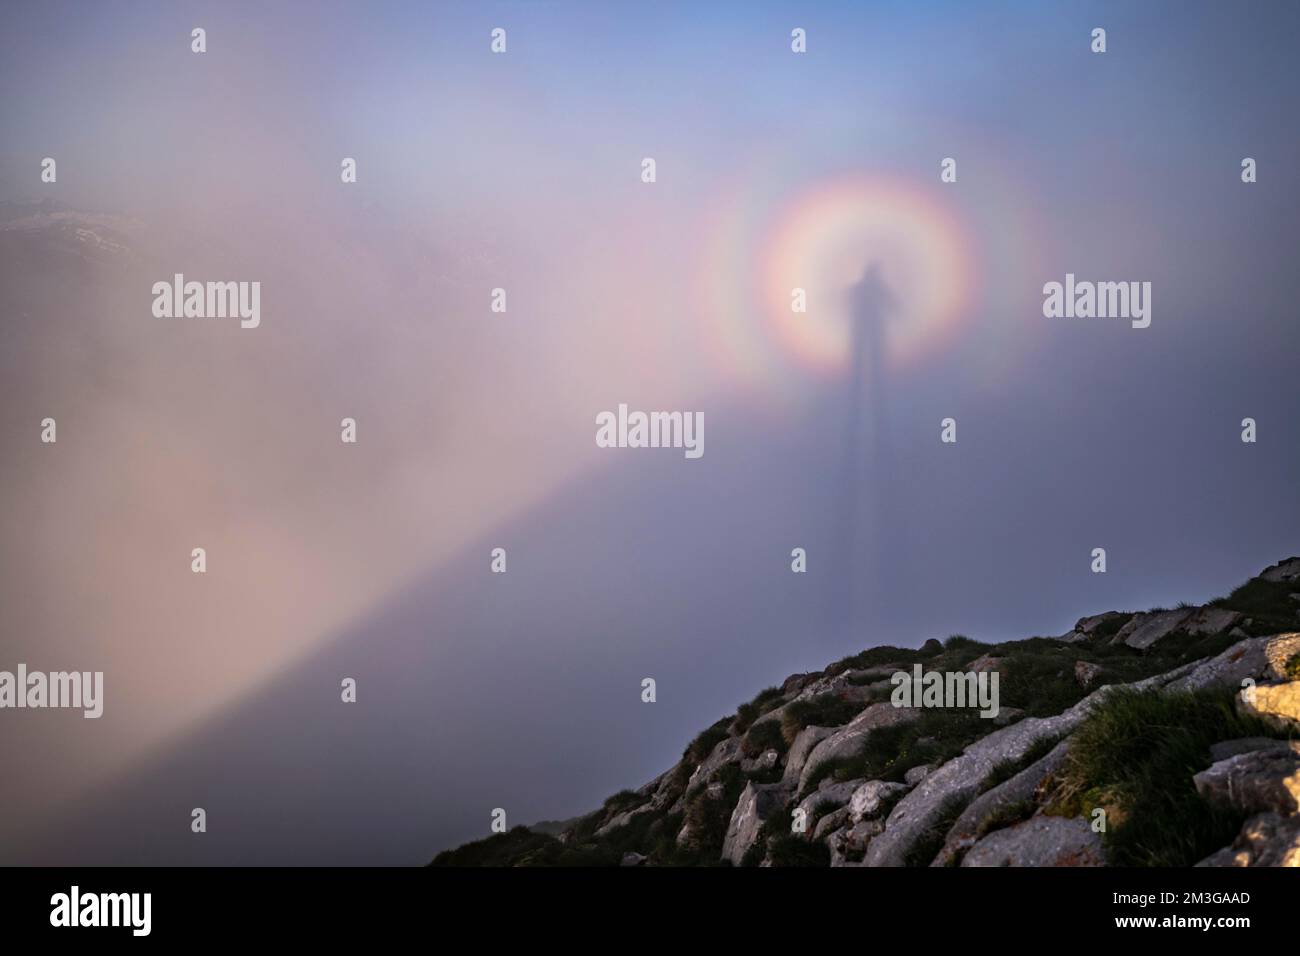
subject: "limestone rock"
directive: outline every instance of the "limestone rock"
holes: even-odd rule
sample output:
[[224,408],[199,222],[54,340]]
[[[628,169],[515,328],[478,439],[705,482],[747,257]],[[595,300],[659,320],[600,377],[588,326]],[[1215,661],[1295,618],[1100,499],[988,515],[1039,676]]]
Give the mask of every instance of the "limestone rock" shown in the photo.
[[782,693],[787,695],[795,693],[812,680],[821,675],[814,673],[798,673],[788,676],[781,686]]
[[1103,613],[1082,618],[1077,622],[1073,630],[1057,639],[1070,643],[1077,643],[1097,639],[1103,628],[1116,630],[1121,626],[1121,622],[1126,622],[1134,616],[1130,613],[1114,611],[1108,611]]
[[1290,681],[1285,683],[1271,684],[1261,684],[1246,692],[1238,695],[1237,704],[1240,711],[1259,717],[1267,723],[1282,730],[1294,730],[1300,727],[1300,681]]
[[1210,749],[1211,761],[1215,763],[1236,755],[1257,750],[1277,748],[1286,749],[1290,746],[1289,742],[1270,737],[1247,737],[1222,741],[1211,745]]
[[624,854],[620,862],[620,866],[639,866],[643,864],[646,859],[645,855],[632,851],[630,851]]
[[880,834],[884,828],[883,820],[864,820],[856,824],[837,830],[827,838],[827,845],[831,852],[831,866],[858,866],[871,839]]
[[1288,746],[1247,751],[1217,762],[1193,776],[1193,782],[1199,794],[1209,802],[1251,814],[1270,812],[1288,815],[1300,810],[1300,740]]
[[730,861],[735,866],[741,865],[745,854],[757,839],[763,825],[770,817],[783,811],[789,796],[789,790],[780,784],[756,784],[749,782],[742,793],[731,816],[722,849],[722,858]]
[[782,782],[794,786],[799,780],[810,753],[823,740],[833,733],[833,729],[810,725],[799,732],[792,744],[788,753]]
[[885,832],[871,841],[864,862],[871,866],[903,866],[910,850],[931,831],[952,804],[965,804],[973,798],[998,764],[1005,760],[1018,761],[1039,741],[1045,738],[1062,736],[1074,730],[1095,705],[1122,686],[1140,690],[1162,686],[1165,682],[1188,673],[1193,665],[1186,665],[1167,674],[1157,675],[1128,685],[1108,685],[1099,688],[1061,714],[1046,718],[1027,717],[1008,727],[996,731],[974,742],[959,756],[943,764],[896,804],[887,819]]
[[1267,678],[1274,680],[1288,680],[1292,676],[1287,673],[1287,664],[1291,657],[1300,652],[1300,633],[1289,633],[1272,636],[1265,647],[1265,655],[1269,663]]
[[930,774],[934,767],[930,765],[918,765],[907,770],[904,775],[904,781],[909,786],[916,786]]
[[1300,557],[1293,557],[1267,569],[1259,576],[1262,580],[1275,583],[1300,581]]
[[1170,682],[1166,688],[1172,691],[1194,691],[1217,686],[1240,686],[1242,680],[1248,678],[1255,681],[1267,667],[1264,651],[1265,638],[1255,638],[1239,642],[1213,658],[1198,662],[1190,667],[1187,673]]
[[1055,718],[1027,718],[1014,725],[994,732],[970,745],[963,754],[949,761],[925,778],[918,786],[895,805],[886,822],[885,832],[871,842],[864,862],[871,866],[900,866],[905,864],[909,852],[918,841],[927,836],[953,803],[965,803],[974,796],[998,763],[1005,759],[1018,760],[1041,738],[1070,730],[1083,718],[1083,712],[1073,713],[1080,705]]
[[1171,689],[1192,690],[1210,686],[1241,686],[1243,680],[1249,678],[1257,682],[1269,682],[1285,680],[1285,663],[1290,656],[1300,651],[1300,633],[1292,632],[1270,636],[1250,638],[1240,641],[1213,658],[1196,663],[1183,677],[1169,685]]
[[848,860],[840,848],[840,842],[846,829],[841,829],[830,834],[826,839],[826,844],[830,852],[830,867],[834,868],[839,867],[857,865]]
[[638,815],[651,811],[654,807],[651,801],[632,809],[615,815],[596,830],[595,834],[598,838],[606,836],[614,830],[627,825]]
[[853,672],[845,671],[829,676],[816,674],[812,675],[795,675],[809,678],[800,683],[798,691],[789,700],[758,717],[753,724],[774,721],[779,723],[791,704],[828,695],[832,695],[840,700],[860,704],[864,707],[872,700],[876,692],[874,687],[856,683],[850,678]]
[[909,788],[907,784],[877,780],[871,780],[858,786],[851,795],[848,806],[849,818],[854,824],[876,817],[889,802],[902,794],[907,792]]
[[920,711],[916,708],[894,707],[890,702],[882,702],[868,707],[848,724],[836,730],[816,745],[809,754],[800,774],[798,790],[803,791],[807,789],[813,776],[821,765],[834,758],[855,756],[861,749],[868,734],[878,728],[909,722],[918,719]]
[[1075,664],[1074,673],[1075,679],[1082,687],[1086,688],[1092,685],[1102,673],[1103,668],[1099,665],[1083,660],[1078,660]]
[[642,786],[638,788],[635,792],[643,796],[651,796],[656,794],[666,779],[671,776],[672,771],[670,770],[661,774]]
[[1002,783],[980,795],[970,803],[950,829],[942,847],[932,865],[939,866],[952,865],[972,846],[987,833],[996,829],[991,824],[1001,816],[1032,801],[1041,782],[1064,764],[1068,751],[1068,738],[1059,743],[1048,754]]
[[774,749],[768,749],[754,759],[742,759],[740,766],[743,771],[748,774],[771,769],[778,764],[780,757],[779,752]]
[[828,777],[822,780],[816,790],[806,796],[797,806],[810,818],[827,807],[840,807],[846,804],[863,781],[859,780],[836,782]]
[[844,827],[848,819],[849,810],[846,805],[818,819],[812,837],[814,841],[821,841],[827,837],[833,832]]
[[1088,638],[1095,637],[1098,629],[1104,626],[1133,616],[1127,613],[1116,611],[1108,611],[1100,614],[1082,618],[1076,623],[1074,631]]
[[1068,818],[1049,816],[1037,816],[1028,820],[994,832],[975,843],[962,860],[962,867],[989,866],[1104,866],[1105,859],[1100,838],[1082,817]]
[[674,787],[673,780],[679,765],[675,765],[637,792],[649,792],[653,794],[651,803],[655,810],[663,809],[680,796],[678,789]]
[[1245,615],[1226,609],[1205,606],[1196,609],[1181,623],[1181,629],[1194,636],[1208,636],[1229,631],[1238,625],[1243,619]]
[[1300,867],[1300,815],[1285,817],[1265,812],[1248,819],[1232,844],[1220,850],[1198,863],[1198,867],[1233,866],[1238,867]]
[[694,841],[694,836],[689,821],[686,821],[676,835],[675,840],[676,844],[680,847],[688,847],[692,845]]
[[1243,680],[1266,681],[1282,680],[1285,676],[1282,669],[1290,655],[1300,650],[1300,633],[1289,633],[1268,637],[1249,638],[1231,646],[1215,657],[1181,668],[1186,672],[1167,683],[1166,688],[1173,691],[1189,691],[1218,686],[1240,687]]
[[706,783],[726,764],[737,762],[741,759],[741,739],[737,737],[729,737],[717,743],[709,754],[692,773],[687,786],[688,792]]
[[1136,649],[1145,650],[1163,638],[1180,629],[1193,612],[1191,608],[1176,610],[1136,614],[1113,638],[1112,643],[1125,644]]
[[861,688],[851,682],[850,672],[844,671],[830,676],[818,676],[804,685],[793,699],[794,701],[807,700],[827,694],[841,696]]

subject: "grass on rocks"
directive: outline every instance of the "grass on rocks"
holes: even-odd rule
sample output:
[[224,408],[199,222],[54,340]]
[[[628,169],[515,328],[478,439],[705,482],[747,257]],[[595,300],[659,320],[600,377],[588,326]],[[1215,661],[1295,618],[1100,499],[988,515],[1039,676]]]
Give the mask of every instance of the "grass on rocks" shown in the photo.
[[1031,745],[1020,759],[1008,759],[997,762],[978,792],[982,794],[1007,781],[1028,768],[1051,752],[1061,740],[1061,735],[1050,735],[1039,739]]
[[1137,692],[1120,688],[1102,701],[1076,730],[1056,794],[1046,812],[1090,819],[1096,807],[1105,809],[1107,828],[1102,837],[1112,866],[1190,866],[1232,841],[1246,815],[1210,806],[1196,793],[1191,776],[1210,766],[1210,744],[1233,738],[1272,735],[1262,721],[1236,714],[1232,691],[1205,691],[1194,693]]
[[954,796],[950,796],[944,800],[934,821],[908,850],[904,858],[904,866],[913,867],[929,866],[943,847],[947,834],[966,807],[967,801]]
[[743,733],[752,726],[758,718],[780,704],[784,695],[781,689],[775,686],[764,689],[754,699],[738,708],[732,729],[737,733]]
[[755,724],[748,729],[742,741],[742,751],[746,757],[755,758],[768,750],[775,750],[783,756],[788,749],[788,742],[782,730],[782,722],[772,719]]
[[907,771],[917,766],[941,763],[959,754],[972,742],[987,734],[992,728],[991,721],[979,717],[975,710],[932,709],[922,711],[915,721],[878,728],[867,734],[862,750],[855,756],[827,761],[820,765],[810,780],[805,792],[813,791],[822,779],[831,775],[837,782],[858,779],[877,779],[896,782],[902,781]]
[[767,845],[767,855],[773,867],[830,867],[830,850],[824,842],[806,840],[791,833],[781,833],[771,838]]
[[[1209,765],[1209,744],[1234,737],[1275,734],[1260,721],[1236,715],[1230,693],[1170,694],[1117,691],[1101,703],[1077,731],[1047,811],[1089,817],[1095,807],[1107,809],[1107,831],[1102,835],[1112,864],[1189,866],[1231,841],[1242,821],[1240,815],[1212,808],[1197,796],[1190,777]],[[829,694],[789,704],[783,689],[771,686],[702,732],[687,746],[656,809],[634,815],[628,825],[595,837],[602,822],[645,804],[647,795],[622,790],[572,827],[566,842],[521,827],[438,854],[432,865],[479,866],[617,866],[624,852],[635,850],[657,865],[717,865],[729,818],[746,782],[771,782],[781,778],[781,766],[747,773],[734,764],[720,769],[713,779],[722,785],[685,791],[692,772],[723,739],[739,734],[743,756],[752,759],[771,749],[785,755],[797,732],[808,726],[842,727],[872,703]],[[859,688],[888,680],[892,672],[922,664],[925,670],[961,671],[980,657],[996,658],[1000,705],[1036,718],[1060,714],[1102,685],[1134,682],[1222,652],[1241,638],[1224,633],[1200,637],[1177,631],[1144,651],[1109,642],[1132,617],[1121,614],[1097,624],[1090,640],[1071,643],[1050,637],[986,644],[954,634],[938,649],[874,647],[832,663],[820,676],[829,677],[852,671],[848,682]],[[973,711],[924,710],[915,722],[872,730],[859,754],[820,766],[813,787],[823,778],[901,780],[909,768],[948,761],[996,726]],[[1250,621],[1239,624],[1251,636],[1298,630],[1296,584],[1255,578],[1209,605],[1241,612]],[[825,846],[787,833],[773,821],[746,862],[757,863],[767,854],[774,865],[824,865]],[[1045,740],[1022,760],[998,766],[986,789],[1002,782],[1043,756],[1056,741]],[[928,863],[945,834],[920,842],[908,862]],[[1080,660],[1101,668],[1091,686],[1082,687],[1074,673]],[[1289,679],[1300,679],[1299,653],[1283,666]],[[692,839],[679,847],[675,837],[687,823]],[[888,700],[891,687],[885,683],[873,699]],[[759,719],[785,704],[779,718]],[[935,829],[946,831],[951,821],[946,816]],[[1019,815],[1029,808],[1017,806],[1007,812]]]
[[1235,610],[1245,615],[1253,621],[1247,629],[1252,635],[1262,635],[1296,630],[1298,623],[1296,614],[1299,606],[1288,596],[1297,590],[1294,582],[1276,582],[1255,578],[1233,590],[1229,596],[1211,601],[1210,606]]
[[1283,668],[1283,672],[1286,677],[1291,680],[1295,680],[1300,679],[1300,651],[1288,658]]
[[795,701],[786,707],[781,716],[780,729],[787,743],[792,743],[795,737],[807,726],[838,727],[846,724],[859,714],[868,704],[864,702],[846,700],[828,692],[809,699]]

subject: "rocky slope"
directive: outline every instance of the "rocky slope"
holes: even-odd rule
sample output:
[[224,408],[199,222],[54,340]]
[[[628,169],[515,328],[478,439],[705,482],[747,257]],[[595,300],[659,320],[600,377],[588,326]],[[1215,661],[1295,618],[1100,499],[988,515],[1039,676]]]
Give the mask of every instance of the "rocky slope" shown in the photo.
[[[875,647],[814,673],[792,675],[705,730],[687,747],[680,762],[642,787],[612,795],[600,809],[557,828],[519,828],[437,855],[432,865],[1035,866],[1158,865],[1300,866],[1300,559],[1291,557],[1207,606],[1129,613],[1113,611],[1082,619],[1067,635],[988,645],[957,636],[916,649]],[[984,717],[973,707],[896,706],[893,674],[927,672],[997,676],[998,714]]]

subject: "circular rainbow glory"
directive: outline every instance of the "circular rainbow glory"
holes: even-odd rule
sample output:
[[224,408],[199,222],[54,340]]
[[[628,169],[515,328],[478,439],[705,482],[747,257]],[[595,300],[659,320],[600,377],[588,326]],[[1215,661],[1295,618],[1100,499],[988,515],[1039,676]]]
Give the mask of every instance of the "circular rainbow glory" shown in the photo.
[[[790,357],[814,371],[833,372],[847,364],[851,338],[848,292],[868,265],[876,265],[899,308],[888,324],[889,364],[906,364],[951,340],[963,315],[969,313],[975,281],[964,229],[957,215],[934,195],[939,185],[926,187],[899,178],[854,176],[823,182],[761,215],[748,214],[725,216],[729,225],[715,235],[710,271],[712,319],[720,323],[722,342],[732,361],[747,377],[777,374]],[[807,312],[793,311],[793,289],[806,290]],[[722,286],[740,278],[746,291]]]

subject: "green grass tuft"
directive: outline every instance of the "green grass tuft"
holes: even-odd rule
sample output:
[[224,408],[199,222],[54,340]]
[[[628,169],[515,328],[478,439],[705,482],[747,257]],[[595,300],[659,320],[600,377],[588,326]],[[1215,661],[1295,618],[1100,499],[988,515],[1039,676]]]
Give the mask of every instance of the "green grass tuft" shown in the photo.
[[1189,866],[1230,842],[1237,832],[1246,815],[1210,806],[1195,791],[1191,776],[1210,765],[1209,745],[1230,738],[1272,735],[1261,721],[1235,713],[1232,691],[1185,693],[1138,692],[1120,688],[1103,700],[1075,732],[1062,776],[1063,782],[1051,813],[1089,816],[1097,805],[1106,809],[1108,827],[1103,836],[1111,864],[1123,866]]
[[784,694],[779,687],[768,687],[755,696],[751,701],[741,705],[737,711],[734,730],[738,733],[742,733],[746,730],[762,715],[780,704]]
[[867,735],[862,749],[856,756],[826,761],[817,768],[804,792],[811,792],[828,775],[839,781],[858,779],[878,779],[897,782],[902,780],[908,770],[920,765],[941,763],[959,754],[972,742],[988,733],[992,727],[991,721],[979,717],[976,711],[968,709],[925,709],[915,721],[874,729]]
[[746,733],[742,741],[742,751],[746,757],[755,758],[770,749],[774,749],[780,754],[784,755],[788,749],[788,744],[782,730],[781,722],[774,718],[752,725]]
[[782,833],[772,837],[767,846],[767,854],[771,861],[773,867],[830,867],[830,852],[825,843],[808,841],[789,833]]
[[855,655],[841,659],[827,667],[824,673],[828,676],[834,676],[848,670],[866,669],[883,666],[904,666],[922,660],[919,650],[914,648],[901,648],[884,645],[867,649]]
[[1293,680],[1300,679],[1300,651],[1288,658],[1283,668],[1283,672],[1286,677]]
[[603,810],[612,815],[627,811],[648,801],[649,797],[638,793],[632,790],[625,789],[609,797],[604,801]]
[[1019,760],[1009,759],[998,762],[993,768],[988,778],[981,787],[979,792],[984,793],[1005,782],[1028,768],[1051,752],[1060,741],[1061,735],[1053,735],[1038,739]]
[[787,741],[792,743],[796,735],[807,726],[838,727],[848,723],[866,707],[865,703],[845,700],[833,694],[827,693],[808,699],[796,701],[787,706],[781,716],[781,729]]
[[1228,597],[1215,600],[1211,605],[1237,611],[1252,619],[1250,632],[1255,635],[1268,634],[1291,630],[1295,627],[1296,604],[1288,596],[1294,589],[1294,584],[1286,582],[1273,582],[1255,578],[1235,589]]

